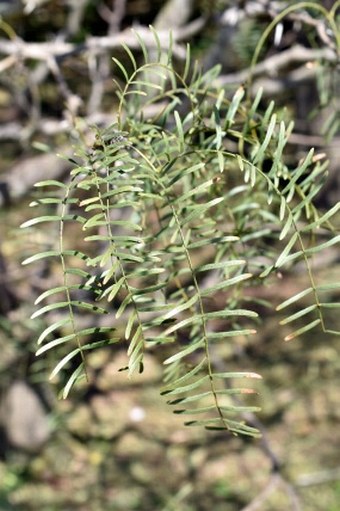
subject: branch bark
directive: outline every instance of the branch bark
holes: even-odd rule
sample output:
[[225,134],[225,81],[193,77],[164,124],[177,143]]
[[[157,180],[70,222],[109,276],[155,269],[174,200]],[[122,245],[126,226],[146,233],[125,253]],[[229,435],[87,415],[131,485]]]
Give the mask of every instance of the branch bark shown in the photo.
[[[71,55],[87,52],[101,53],[118,48],[122,48],[122,42],[132,49],[140,49],[140,44],[134,32],[130,28],[119,33],[101,37],[89,37],[83,44],[78,44],[57,40],[49,42],[36,43],[26,42],[19,38],[12,40],[0,40],[0,53],[7,55],[16,55],[18,59],[31,59],[39,61],[45,61],[53,57],[59,60]],[[176,57],[180,59],[184,59],[186,55],[186,51],[179,43],[198,33],[203,27],[205,23],[205,18],[201,17],[193,21],[182,27],[176,28],[172,31],[173,45],[173,52]],[[145,44],[148,48],[157,48],[157,43],[151,31],[145,27],[138,27],[135,30],[143,40]],[[163,49],[168,49],[169,45],[170,30],[163,30],[158,32],[160,44]]]
[[239,72],[226,75],[219,77],[216,81],[216,85],[223,86],[242,83],[248,80],[250,75],[253,79],[262,76],[277,77],[280,71],[296,64],[305,64],[321,60],[325,60],[331,63],[337,63],[337,56],[335,52],[329,48],[311,49],[298,45],[296,45],[285,51],[269,57],[255,66],[252,70],[248,68]]

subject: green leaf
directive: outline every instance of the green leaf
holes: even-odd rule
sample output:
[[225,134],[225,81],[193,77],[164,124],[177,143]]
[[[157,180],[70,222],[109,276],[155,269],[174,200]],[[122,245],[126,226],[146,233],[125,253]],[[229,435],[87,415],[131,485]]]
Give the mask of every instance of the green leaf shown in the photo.
[[38,310],[32,314],[31,319],[33,319],[41,315],[54,310],[71,306],[74,307],[87,309],[94,313],[107,314],[107,311],[104,309],[95,305],[81,301],[74,300],[72,301],[66,301],[54,303],[45,306]]
[[86,220],[85,218],[79,215],[75,214],[67,214],[62,216],[56,215],[49,215],[33,218],[27,221],[20,225],[20,228],[24,228],[31,227],[38,224],[42,223],[51,222],[62,222],[70,220],[75,221],[80,223],[84,223]]
[[49,312],[57,309],[64,308],[69,306],[69,302],[67,301],[62,301],[64,302],[59,302],[47,305],[42,308],[39,309],[31,315],[31,319],[33,319],[47,312]]
[[133,352],[137,349],[141,349],[143,346],[143,333],[142,326],[139,324],[136,329],[134,334],[130,342],[129,347],[127,353],[128,356],[131,356]]
[[198,315],[193,315],[176,323],[170,327],[165,330],[163,334],[165,336],[167,336],[177,331],[194,323],[201,323],[202,325],[202,316]]
[[331,302],[329,303],[320,303],[319,306],[321,308],[331,308],[329,309],[336,308],[340,308],[340,302]]
[[[217,427],[212,424],[205,425],[206,430],[217,430],[221,429],[224,430],[226,429],[236,435],[240,434],[245,435],[252,437],[261,437],[261,432],[257,429],[253,427],[249,426],[242,422],[238,422],[224,419],[224,423],[221,427]],[[218,423],[218,418],[217,421]]]
[[149,59],[148,51],[144,41],[140,34],[139,35],[138,30],[136,30],[133,28],[132,27],[132,31],[138,40],[143,54],[144,63],[147,64]]
[[121,44],[124,49],[129,57],[131,62],[133,66],[134,71],[138,70],[137,69],[137,64],[133,54],[128,46],[123,42]]
[[206,245],[223,244],[228,243],[232,243],[238,241],[239,241],[240,238],[236,236],[219,236],[221,237],[217,237],[211,238],[207,237],[204,239],[195,242],[189,243],[188,248],[190,249],[199,248]]
[[[301,177],[303,175],[307,168],[312,162],[314,154],[314,149],[312,148],[309,152],[301,166],[296,168],[291,174],[292,176],[289,182],[286,187],[282,190],[281,194],[287,194]],[[290,197],[290,201],[291,199],[293,197]]]
[[280,234],[279,239],[281,241],[285,238],[289,231],[293,223],[293,217],[291,213],[289,212],[287,219],[283,228]]
[[250,119],[251,118],[255,115],[255,114],[260,103],[263,93],[263,87],[259,87],[248,114]]
[[203,183],[180,195],[171,201],[170,200],[169,204],[173,205],[181,204],[179,203],[184,202],[188,203],[190,198],[194,196],[198,195],[206,191],[207,188],[211,188],[211,187],[213,183],[213,179],[209,179],[209,180]]
[[191,65],[191,48],[189,43],[187,43],[186,48],[186,55],[184,69],[182,75],[183,82],[185,82],[187,80],[189,73]]
[[70,318],[65,318],[67,319],[62,319],[58,321],[51,324],[51,325],[44,329],[44,330],[40,335],[37,341],[37,344],[40,345],[45,339],[48,335],[61,328],[69,324],[70,324],[71,320]]
[[294,339],[299,336],[311,330],[321,323],[321,319],[317,319],[312,322],[289,334],[284,338],[285,341],[289,341]]
[[309,248],[305,250],[305,254],[308,255],[314,254],[319,252],[336,244],[340,242],[340,234],[321,244]]
[[218,340],[222,340],[229,337],[246,336],[252,335],[256,333],[256,330],[252,329],[242,329],[238,330],[228,331],[212,332],[208,333],[207,337],[209,338],[207,339],[213,341]]
[[271,170],[269,171],[269,175],[277,174],[279,169],[280,169],[280,165],[282,165],[283,156],[282,155],[285,144],[286,146],[285,129],[285,125],[283,121],[281,121],[280,124],[278,139],[277,147],[275,149],[273,162]]
[[213,378],[228,379],[232,378],[233,379],[243,378],[258,379],[262,379],[262,376],[257,373],[253,372],[221,372],[217,373],[213,373]]
[[[105,333],[103,334],[114,332],[112,331],[116,330],[111,327],[93,327],[73,332],[73,333],[57,338],[51,341],[38,349],[36,353],[36,357],[47,351],[55,347],[74,339],[80,338],[86,336],[91,336],[100,334]],[[111,337],[110,341],[112,344],[113,340]],[[118,338],[116,342],[120,339]]]
[[86,378],[86,375],[83,362],[82,361],[78,367],[77,367],[68,380],[63,390],[62,395],[63,399],[67,399],[68,396],[70,391],[77,381],[78,381],[82,378]]
[[167,365],[180,360],[188,355],[201,348],[204,346],[204,340],[202,339],[191,344],[186,348],[178,352],[172,356],[166,359],[163,363]]
[[180,386],[173,387],[168,390],[162,391],[162,394],[170,395],[174,395],[186,393],[198,388],[202,386],[203,383],[207,382],[208,378],[208,375],[203,375],[205,376],[201,377],[193,382],[184,386]]
[[97,341],[86,345],[81,348],[77,348],[73,350],[60,360],[59,362],[51,373],[50,376],[50,380],[54,378],[65,366],[69,362],[77,355],[82,352],[96,348],[99,348],[106,345],[109,342],[105,341]]
[[133,80],[135,81],[130,81],[130,85],[136,85],[140,87],[143,87],[147,89],[154,89],[158,91],[163,91],[163,87],[160,85],[149,81],[141,80]]
[[[225,162],[223,152],[219,151],[218,150],[217,155],[219,167],[220,172],[223,173],[225,166]],[[221,141],[220,144],[222,143]]]
[[127,263],[144,263],[144,258],[140,256],[135,255],[130,253],[122,252],[115,252],[114,255],[116,257],[122,261],[124,261]]
[[205,318],[209,319],[222,318],[233,317],[237,316],[254,317],[254,318],[259,316],[256,312],[244,309],[231,309],[229,310],[223,309],[218,311],[210,312],[205,313]]
[[284,325],[296,320],[304,316],[318,308],[317,304],[313,304],[309,306],[304,308],[293,314],[280,321],[280,324]]
[[244,97],[245,91],[244,87],[240,86],[237,90],[233,97],[226,115],[225,124],[227,130],[231,125],[232,125],[233,121],[242,99]]
[[[224,412],[233,413],[259,412],[261,409],[260,407],[252,406],[242,406],[232,405],[228,406],[224,405],[219,405],[218,407],[220,411]],[[203,407],[199,407],[192,409],[178,409],[174,410],[174,414],[190,415],[203,414],[217,410],[216,409],[216,405],[214,404],[209,406]]]
[[128,367],[129,369],[129,377],[131,377],[133,373],[137,370],[142,373],[141,367],[142,369],[143,353],[136,349],[130,358]]
[[190,380],[194,376],[200,372],[201,372],[204,367],[206,363],[206,358],[204,357],[201,361],[190,370],[188,371],[182,376],[172,381],[162,389],[162,393],[165,394],[172,389],[180,387],[186,382]]
[[276,310],[279,311],[296,302],[303,298],[309,294],[313,291],[313,288],[311,287],[308,288],[298,293],[286,300],[276,307]]
[[284,196],[281,196],[280,209],[279,214],[279,218],[282,223],[283,220],[285,215],[286,207],[286,201]]
[[275,106],[275,102],[272,100],[271,100],[266,110],[262,120],[261,124],[264,128],[268,123],[270,118],[271,118],[273,110],[274,110]]
[[[185,404],[203,400],[204,399],[211,396],[211,391],[207,391],[201,393],[173,399],[166,402],[171,405]],[[233,395],[252,394],[256,394],[256,391],[254,389],[242,388],[234,388],[230,389],[219,389],[215,391],[215,394],[219,396],[229,396]]]
[[27,258],[23,261],[22,260],[22,265],[26,265],[40,260],[43,259],[51,257],[60,257],[60,251],[54,250],[48,250],[50,251],[41,252],[33,255]]
[[128,294],[127,294],[116,312],[116,318],[119,319],[122,315],[127,307],[133,303],[133,298],[131,293],[129,291]]
[[80,290],[78,289],[85,290],[90,290],[94,289],[90,286],[87,286],[83,284],[73,284],[75,285],[70,285],[66,286],[66,285],[50,289],[41,294],[35,301],[34,304],[36,305],[38,304],[45,299],[55,294],[56,294],[67,291],[68,290],[76,290],[74,289]]
[[39,348],[36,352],[36,356],[39,356],[45,352],[62,344],[74,339],[78,337],[78,333],[71,333],[73,334],[66,335],[62,337],[55,339],[51,341]]
[[155,61],[156,63],[161,62],[162,51],[161,42],[158,34],[154,27],[151,25],[149,25],[149,27],[152,33],[155,40],[157,51],[157,56]]
[[41,181],[34,184],[34,187],[44,187],[53,186],[65,189],[69,188],[67,187],[69,186],[64,183],[56,180],[44,180],[46,181]]
[[213,207],[219,204],[223,201],[224,201],[224,197],[218,197],[206,203],[201,205],[196,205],[192,210],[187,216],[182,218],[181,223],[183,226],[198,217],[202,216],[208,209]]
[[133,293],[136,299],[141,296],[143,295],[152,293],[156,291],[164,289],[166,286],[166,282],[159,282],[157,284],[145,287],[145,286],[139,289],[132,286],[130,286],[130,289]]
[[81,350],[78,347],[70,352],[59,361],[59,362],[53,370],[50,375],[50,380],[54,378],[64,367],[69,362],[77,355],[79,354]]
[[[78,250],[63,250],[65,251],[61,252],[58,250],[51,250],[49,251],[41,252],[27,258],[22,262],[22,265],[27,265],[45,258],[53,257],[70,256],[76,257],[82,260],[86,261],[90,258],[84,253]],[[69,268],[68,270],[72,271]]]
[[113,62],[116,64],[121,71],[124,77],[126,82],[129,82],[129,76],[124,66],[123,65],[117,58],[113,57],[112,58]]
[[275,267],[278,268],[284,264],[287,260],[288,256],[290,253],[298,238],[298,233],[294,232],[291,238],[275,263]]
[[176,126],[180,144],[180,150],[183,151],[185,144],[185,138],[182,123],[181,119],[179,115],[178,111],[174,111],[174,115]]
[[206,296],[214,294],[215,292],[240,283],[253,277],[254,276],[250,273],[247,273],[239,275],[223,281],[210,287],[201,290],[201,294],[202,296]]
[[185,311],[189,309],[195,305],[198,300],[198,296],[199,295],[195,294],[188,300],[180,304],[174,306],[171,310],[161,317],[161,321],[164,321],[178,315],[184,311]]
[[[171,192],[171,188],[175,183],[187,176],[203,169],[205,165],[203,162],[194,165],[187,168],[181,168],[179,172],[175,168],[176,172],[170,180],[167,187],[167,191]],[[171,168],[170,164],[167,164],[161,171],[170,177],[169,172]],[[173,164],[173,162],[170,163]]]
[[[246,260],[242,259],[236,259],[232,260],[228,260],[224,261],[205,264],[195,268],[195,272],[201,272],[215,270],[228,268],[238,266],[242,266],[246,264]],[[236,238],[232,241],[237,240],[237,238]]]
[[137,89],[129,90],[128,89],[125,93],[125,96],[131,95],[135,96],[137,95],[145,97],[147,97],[148,94],[145,91]]
[[253,161],[254,165],[257,165],[264,158],[265,152],[271,140],[276,124],[276,114],[273,114],[270,121],[269,125],[266,131],[266,135],[265,138],[255,156]]
[[28,207],[35,207],[40,205],[44,205],[49,204],[47,205],[54,204],[78,204],[78,201],[79,202],[77,198],[66,198],[68,199],[62,198],[54,198],[51,197],[47,198],[40,198],[36,200],[31,202]]
[[337,203],[329,210],[315,221],[307,224],[300,230],[303,232],[308,232],[316,228],[319,228],[338,212],[340,209],[340,201]]
[[130,315],[128,321],[126,325],[125,332],[125,339],[127,340],[130,338],[132,329],[137,318],[137,315],[135,309]]
[[38,217],[30,219],[26,221],[20,225],[20,228],[25,228],[30,227],[36,225],[40,223],[56,221],[59,222],[62,220],[62,217],[57,215],[46,215],[44,216]]
[[318,291],[327,291],[336,290],[340,289],[340,282],[333,282],[331,283],[325,284],[317,286],[316,289]]

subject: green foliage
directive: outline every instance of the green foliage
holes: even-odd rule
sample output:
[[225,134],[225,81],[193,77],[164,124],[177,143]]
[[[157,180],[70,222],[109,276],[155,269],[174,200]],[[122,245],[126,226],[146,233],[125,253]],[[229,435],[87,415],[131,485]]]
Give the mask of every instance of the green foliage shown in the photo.
[[[220,72],[218,66],[202,74],[197,67],[191,69],[190,48],[181,76],[172,65],[171,44],[165,64],[160,42],[154,33],[158,46],[157,56],[151,55],[140,39],[143,61],[140,65],[126,46],[129,67],[115,60],[121,79],[116,81],[119,104],[117,122],[108,128],[94,128],[95,141],[78,149],[73,162],[74,166],[67,183],[49,180],[35,184],[42,194],[31,204],[43,211],[23,225],[31,229],[41,229],[46,222],[53,241],[23,262],[59,264],[62,282],[40,295],[36,301],[40,307],[32,317],[47,315],[49,326],[40,334],[38,354],[56,351],[57,362],[51,377],[64,373],[63,397],[67,396],[72,386],[86,374],[86,352],[111,343],[126,343],[129,357],[128,374],[142,371],[144,350],[158,350],[166,366],[163,393],[177,413],[188,416],[187,425],[202,425],[209,429],[221,429],[253,436],[258,431],[244,423],[243,413],[258,410],[239,401],[242,395],[256,392],[248,382],[261,376],[250,371],[228,372],[219,356],[221,343],[238,343],[240,338],[253,335],[259,325],[257,293],[273,275],[299,264],[307,273],[309,285],[276,307],[287,314],[280,324],[297,325],[285,339],[292,339],[316,327],[327,333],[325,313],[329,307],[339,307],[338,303],[328,303],[324,295],[340,286],[334,282],[318,284],[313,271],[312,258],[336,244],[340,238],[332,223],[340,205],[321,215],[312,203],[325,179],[328,164],[311,151],[294,169],[285,163],[284,152],[293,124],[286,125],[272,102],[264,112],[260,112],[261,90],[251,102],[241,86],[230,99],[213,85]],[[84,311],[111,318],[105,325],[93,315],[93,326],[84,327]],[[69,248],[70,232],[75,244]]]

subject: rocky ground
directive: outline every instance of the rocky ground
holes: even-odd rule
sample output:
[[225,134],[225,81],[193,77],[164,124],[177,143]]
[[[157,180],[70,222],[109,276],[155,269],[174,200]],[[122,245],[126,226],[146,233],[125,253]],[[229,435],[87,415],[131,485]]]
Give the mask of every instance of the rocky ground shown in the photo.
[[[84,382],[66,401],[56,400],[50,391],[49,400],[54,402],[53,408],[47,415],[50,439],[33,454],[9,446],[0,464],[1,491],[0,509],[55,511],[128,510],[234,511],[258,509],[262,511],[301,509],[308,511],[338,511],[340,495],[338,453],[339,443],[339,402],[337,388],[338,365],[335,339],[316,336],[286,344],[275,335],[277,330],[273,318],[268,318],[264,334],[243,347],[243,352],[237,359],[230,357],[230,366],[240,367],[240,362],[262,373],[265,378],[259,389],[263,411],[259,414],[266,441],[240,438],[183,426],[182,418],[171,413],[163,397],[159,395],[161,367],[152,354],[146,356],[146,372],[130,381],[118,370],[126,361],[125,352],[106,349],[89,357],[89,370],[92,383],[90,389]],[[272,456],[276,456],[281,465],[278,473],[272,472]],[[259,507],[246,507],[256,497],[260,498]]]

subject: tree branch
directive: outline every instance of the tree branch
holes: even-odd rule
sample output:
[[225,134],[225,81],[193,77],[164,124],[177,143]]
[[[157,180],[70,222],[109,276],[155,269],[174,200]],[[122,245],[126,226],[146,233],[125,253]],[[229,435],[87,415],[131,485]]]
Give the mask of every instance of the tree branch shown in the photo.
[[[101,37],[89,37],[83,44],[78,44],[57,40],[49,42],[35,43],[27,42],[19,38],[12,40],[0,40],[0,53],[7,55],[17,55],[17,59],[31,59],[41,61],[45,61],[53,57],[59,60],[71,55],[86,52],[102,53],[112,49],[121,48],[123,43],[132,49],[140,49],[140,44],[134,32],[130,28],[119,33]],[[184,59],[186,55],[186,51],[179,43],[189,38],[199,32],[205,24],[205,18],[201,17],[189,23],[183,27],[177,28],[172,31],[174,56],[180,59]],[[143,40],[146,46],[150,48],[157,48],[157,43],[152,32],[147,27],[139,27],[135,30]],[[163,30],[158,32],[159,41],[161,46],[164,50],[168,49],[170,32],[169,30]]]
[[250,74],[254,78],[265,75],[272,77],[276,77],[281,70],[296,64],[304,64],[322,59],[332,63],[337,63],[337,56],[335,52],[329,48],[314,49],[306,48],[300,45],[297,45],[285,51],[269,57],[255,66],[252,71],[248,68],[239,72],[226,75],[219,77],[216,81],[219,86],[242,83],[248,79]]

